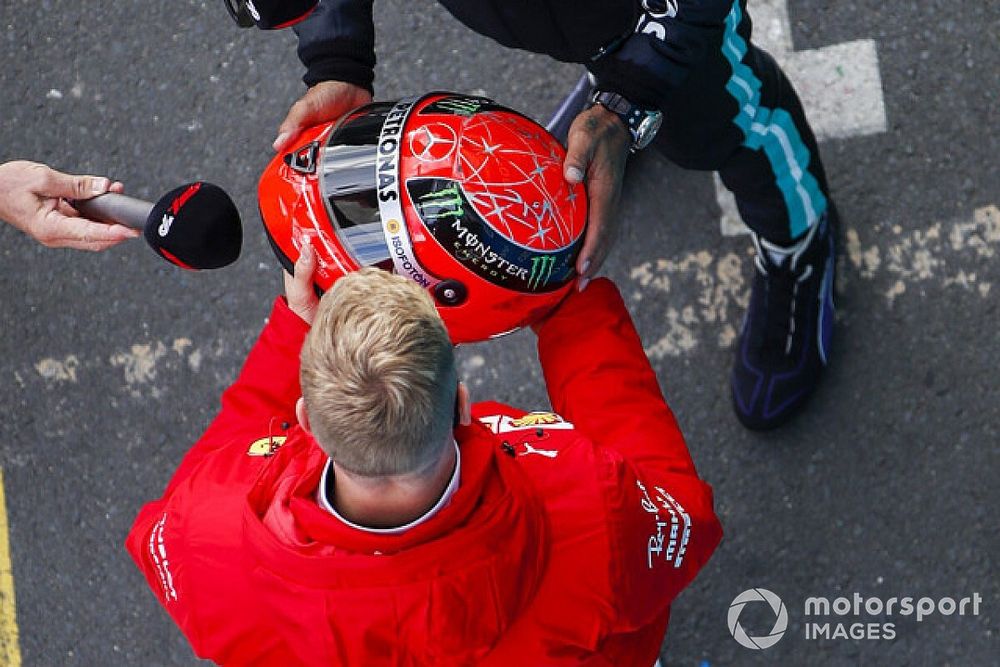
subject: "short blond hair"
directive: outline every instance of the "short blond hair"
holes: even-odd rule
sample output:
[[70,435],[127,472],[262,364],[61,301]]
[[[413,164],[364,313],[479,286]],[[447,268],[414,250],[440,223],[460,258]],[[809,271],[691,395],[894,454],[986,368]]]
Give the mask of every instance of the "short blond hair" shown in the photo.
[[453,348],[446,329],[428,293],[408,279],[374,268],[367,268],[340,278],[321,300],[313,326],[302,348],[300,380],[312,433],[323,450],[343,468],[360,476],[406,475],[424,470],[439,458],[453,428],[457,382]]

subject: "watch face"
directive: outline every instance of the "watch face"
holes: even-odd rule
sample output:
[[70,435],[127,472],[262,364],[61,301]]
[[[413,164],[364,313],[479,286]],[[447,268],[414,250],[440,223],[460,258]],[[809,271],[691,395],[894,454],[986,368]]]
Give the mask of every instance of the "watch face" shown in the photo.
[[634,147],[637,150],[647,147],[655,137],[661,125],[663,115],[661,111],[648,113],[641,122],[636,132]]

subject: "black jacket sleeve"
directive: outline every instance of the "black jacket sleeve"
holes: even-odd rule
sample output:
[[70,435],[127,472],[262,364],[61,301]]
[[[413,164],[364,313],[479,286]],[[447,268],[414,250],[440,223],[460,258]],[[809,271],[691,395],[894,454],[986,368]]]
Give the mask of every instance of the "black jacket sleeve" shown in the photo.
[[316,8],[308,17],[293,28],[299,39],[298,56],[308,70],[302,80],[309,86],[324,81],[332,80],[348,82],[365,88],[372,92],[373,88],[375,58],[374,45],[374,26],[372,12],[373,0],[321,0]]
[[656,18],[650,21],[648,14],[639,24],[638,30],[624,40],[618,48],[588,65],[588,69],[596,76],[601,87],[621,94],[636,104],[665,107],[671,94],[683,85],[692,74],[707,62],[718,60],[717,55],[711,52],[722,48],[727,19],[733,7],[733,0],[680,0],[666,4],[676,6],[676,15]]

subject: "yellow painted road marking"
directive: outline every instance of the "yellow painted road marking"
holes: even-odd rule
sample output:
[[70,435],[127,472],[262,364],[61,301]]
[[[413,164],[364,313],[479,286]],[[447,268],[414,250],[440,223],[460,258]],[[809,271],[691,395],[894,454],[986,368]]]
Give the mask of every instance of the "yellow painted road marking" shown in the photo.
[[0,468],[0,664],[9,667],[21,667],[21,658],[19,647],[13,574],[10,553],[8,523],[3,480],[3,472]]
[[[1000,204],[991,204],[974,209],[972,215],[915,229],[905,229],[898,224],[845,229],[847,263],[838,279],[842,287],[849,278],[874,282],[890,308],[901,295],[911,291],[921,295],[925,287],[960,289],[984,299],[996,299],[1000,282],[995,285],[990,269],[1000,256]],[[635,308],[642,300],[667,296],[658,338],[644,348],[652,360],[686,355],[715,336],[719,348],[730,348],[738,339],[739,320],[749,301],[750,286],[746,279],[752,272],[750,255],[743,252],[714,253],[706,249],[670,257],[646,260],[630,269],[634,289],[626,292]]]

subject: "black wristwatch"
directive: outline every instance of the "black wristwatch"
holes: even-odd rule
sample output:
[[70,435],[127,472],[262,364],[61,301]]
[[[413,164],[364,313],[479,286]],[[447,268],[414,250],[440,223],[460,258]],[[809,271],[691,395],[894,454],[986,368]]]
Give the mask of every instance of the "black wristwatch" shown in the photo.
[[590,98],[591,106],[599,104],[617,115],[625,125],[632,139],[630,150],[634,152],[643,149],[650,144],[661,126],[663,115],[658,109],[650,109],[633,104],[628,99],[617,93],[595,89]]

